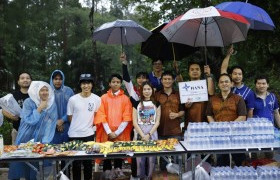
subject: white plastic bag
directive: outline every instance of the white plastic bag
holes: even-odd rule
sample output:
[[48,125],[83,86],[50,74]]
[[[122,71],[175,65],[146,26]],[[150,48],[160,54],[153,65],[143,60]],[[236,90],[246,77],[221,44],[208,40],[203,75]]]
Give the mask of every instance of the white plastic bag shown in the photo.
[[20,107],[16,100],[14,98],[12,94],[7,94],[7,95],[1,98],[0,99],[0,105],[2,108],[3,109],[7,111],[12,114],[12,115],[17,116],[19,117],[22,109]]
[[167,172],[174,174],[179,174],[179,165],[178,164],[170,163],[166,165]]
[[[205,170],[204,168],[198,165],[196,168],[195,173],[195,180],[210,180],[210,176],[209,175]],[[188,171],[188,172],[183,174],[182,177],[183,180],[192,180],[192,171]]]
[[70,180],[61,170],[60,173],[61,176],[60,177],[60,180]]

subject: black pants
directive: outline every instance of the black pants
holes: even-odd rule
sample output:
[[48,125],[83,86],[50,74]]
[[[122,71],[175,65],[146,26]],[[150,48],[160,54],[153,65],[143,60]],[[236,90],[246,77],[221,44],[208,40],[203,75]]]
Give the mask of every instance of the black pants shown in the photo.
[[[222,155],[217,155],[217,166],[230,166],[230,163],[229,154],[220,154]],[[242,166],[242,162],[246,159],[246,155],[243,153],[239,153],[241,154],[232,154],[232,158],[234,161],[236,166]]]
[[[81,180],[81,163],[83,163],[84,169],[84,180],[91,180],[92,178],[92,160],[84,160],[82,161],[78,160],[80,161],[75,161],[71,164],[73,164],[73,180]],[[92,136],[84,137],[73,137],[69,138],[70,141],[77,140],[83,141],[84,142],[93,141],[94,139],[94,135],[90,135]]]
[[[110,170],[112,169],[112,166],[111,161],[113,160],[110,159],[105,159],[103,162],[103,171]],[[122,167],[123,159],[114,159],[113,162],[114,160],[114,166],[115,170],[116,168],[120,168],[121,169]]]

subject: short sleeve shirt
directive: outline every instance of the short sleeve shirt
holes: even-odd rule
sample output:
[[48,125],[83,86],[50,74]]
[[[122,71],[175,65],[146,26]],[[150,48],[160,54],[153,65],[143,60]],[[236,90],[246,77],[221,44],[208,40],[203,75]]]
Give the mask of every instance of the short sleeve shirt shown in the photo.
[[[12,94],[14,98],[22,109],[23,106],[23,103],[25,99],[29,98],[29,95],[27,94],[22,93],[19,89],[18,91],[14,91]],[[17,121],[12,121],[13,125],[13,128],[17,130],[18,130],[18,129],[20,125],[20,119]]]
[[156,104],[155,104],[151,101],[143,101],[143,105],[140,101],[133,103],[133,107],[137,110],[138,122],[139,125],[154,125],[156,122],[156,118],[157,114],[156,112],[159,105],[158,103]]
[[101,98],[98,96],[92,93],[90,96],[85,98],[78,94],[75,95],[70,98],[67,107],[67,115],[72,115],[72,119],[68,133],[69,137],[85,137],[90,136],[94,134],[93,128],[94,114],[99,108],[101,104]]
[[274,93],[268,93],[265,99],[260,98],[260,97],[255,94],[254,93],[255,100],[253,114],[254,117],[260,117],[267,118],[271,121],[274,122],[274,111],[279,109],[278,101]]
[[247,86],[243,84],[242,86],[238,88],[239,87],[234,87],[232,90],[233,93],[238,95],[242,97],[244,99],[246,106],[248,110],[254,108],[254,100],[255,100],[254,96],[254,92]]
[[164,91],[165,90],[161,90],[157,92],[155,96],[155,100],[159,102],[161,107],[161,113],[160,124],[158,128],[158,132],[159,136],[176,136],[181,135],[180,118],[172,119],[171,120],[169,116],[170,112],[174,112],[177,113],[180,111],[184,111],[184,105],[180,104],[180,99],[178,91],[173,90],[171,94],[167,95]]

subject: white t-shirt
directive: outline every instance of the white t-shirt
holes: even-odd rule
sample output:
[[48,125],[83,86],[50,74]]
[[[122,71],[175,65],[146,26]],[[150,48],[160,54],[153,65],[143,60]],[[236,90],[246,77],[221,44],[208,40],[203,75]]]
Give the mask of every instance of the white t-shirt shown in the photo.
[[101,98],[94,94],[92,92],[90,96],[85,98],[78,94],[75,95],[70,98],[67,107],[67,115],[72,115],[72,119],[68,133],[69,137],[85,137],[90,136],[94,134],[93,127],[94,118],[94,114],[99,108],[101,104]]

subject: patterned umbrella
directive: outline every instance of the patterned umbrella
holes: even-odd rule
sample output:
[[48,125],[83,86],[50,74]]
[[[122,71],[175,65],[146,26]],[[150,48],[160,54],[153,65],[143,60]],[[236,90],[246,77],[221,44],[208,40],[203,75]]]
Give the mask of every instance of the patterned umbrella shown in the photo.
[[191,9],[184,14],[184,15],[168,24],[160,32],[171,42],[186,44],[195,47],[205,47],[205,60],[207,65],[206,52],[206,46],[223,47],[231,44],[237,42],[246,40],[248,30],[250,25],[248,21],[242,16],[234,13],[226,12],[219,10],[212,6],[205,8],[197,8]]
[[131,20],[117,20],[115,21],[106,23],[102,25],[94,31],[93,35],[93,39],[99,41],[100,41],[106,44],[121,44],[123,50],[123,45],[130,45],[142,42],[146,40],[152,33],[151,32],[135,22]]

